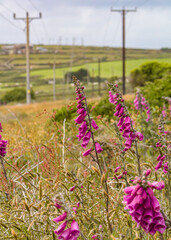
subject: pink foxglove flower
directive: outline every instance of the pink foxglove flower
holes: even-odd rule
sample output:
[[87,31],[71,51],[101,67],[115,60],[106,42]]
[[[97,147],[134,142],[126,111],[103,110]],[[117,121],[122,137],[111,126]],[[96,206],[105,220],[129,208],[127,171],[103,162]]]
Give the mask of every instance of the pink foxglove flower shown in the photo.
[[123,171],[120,175],[117,175],[117,172],[120,170],[121,166],[119,166],[113,171],[116,173],[116,177],[112,178],[114,179],[118,179],[118,180],[123,178],[123,176],[127,174],[127,171]]
[[[86,99],[83,89],[85,88],[80,86],[80,81],[75,78],[73,78],[73,81],[76,88],[76,99],[78,103],[77,108],[78,109],[77,112],[79,115],[75,120],[75,121],[77,124],[81,124],[79,128],[79,133],[77,136],[79,141],[83,140],[81,146],[85,149],[87,148],[87,144],[88,146],[90,140],[93,136],[93,129],[97,130],[99,128],[95,121],[88,116],[87,115],[88,112]],[[90,154],[92,150],[97,150],[98,154],[99,153],[103,150],[102,149],[99,143],[94,146],[95,149],[89,149],[81,154],[84,156],[86,156]],[[111,96],[113,99],[112,101],[114,100],[113,95]],[[94,143],[94,140],[93,141]]]
[[156,171],[161,168],[163,161],[162,163],[161,159],[155,167],[155,169]]
[[164,155],[159,159],[162,161],[167,157]]
[[148,122],[150,119],[150,109],[147,102],[143,96],[139,91],[137,91],[135,100],[134,101],[134,105],[136,110],[138,110],[145,111],[146,109],[147,117],[146,121]]
[[165,186],[164,182],[163,181],[161,182],[155,182],[151,183],[150,187],[151,187],[158,190],[162,190]]
[[77,202],[77,208],[79,208],[80,204],[80,202]]
[[125,188],[124,191],[127,195],[123,198],[126,205],[125,209],[127,209],[132,218],[136,223],[137,221],[137,227],[140,226],[145,230],[145,232],[149,233],[153,235],[158,231],[162,234],[163,234],[166,228],[165,222],[163,216],[160,211],[160,205],[151,188],[155,188],[159,190],[163,189],[164,185],[161,183],[153,182],[155,183],[148,183],[149,187],[145,188],[139,184],[138,184],[134,186],[130,186]]
[[72,237],[77,237],[81,234],[80,233],[78,224],[74,219],[71,224],[70,230],[71,228],[71,233]]
[[96,130],[100,129],[99,128],[95,121],[92,119],[91,123],[93,128]]
[[75,121],[77,124],[81,124],[84,120],[87,114],[85,110],[82,115],[81,113],[75,120]]
[[157,160],[158,162],[160,160],[162,156],[160,155],[158,155]]
[[89,130],[83,138],[83,143],[80,145],[84,148],[86,148],[90,140],[91,136],[91,130],[90,132]]
[[103,150],[98,142],[96,142],[95,145],[96,152],[99,153],[103,151]]
[[77,212],[77,207],[73,207],[73,210],[76,215]]
[[55,202],[54,206],[59,209],[62,207],[58,202]]
[[97,233],[96,235],[95,233],[92,237],[93,240],[99,240]]
[[123,176],[123,174],[122,174],[118,176],[117,175],[117,179],[121,179]]
[[[8,141],[4,140],[2,140],[2,136],[0,134],[0,157],[4,157],[6,154],[6,150]],[[2,132],[2,126],[0,122],[0,132]]]
[[112,90],[113,88],[115,92],[116,90],[116,94],[112,95],[112,93],[113,92],[109,91],[109,100],[112,104],[116,105],[115,107],[115,111],[114,116],[118,117],[119,119],[117,126],[118,126],[119,130],[122,135],[122,137],[126,139],[125,146],[126,147],[122,150],[125,152],[128,151],[131,147],[132,146],[132,142],[137,138],[141,141],[142,141],[144,137],[143,134],[134,131],[133,126],[132,128],[133,123],[132,119],[128,116],[127,112],[123,103],[124,101],[124,100],[118,90],[118,86],[116,84],[112,86]]
[[147,170],[143,172],[143,175],[147,177],[148,176],[151,174],[151,169],[147,169]]
[[164,103],[162,113],[163,118],[166,118],[167,114],[166,111],[166,107]]
[[73,186],[68,190],[71,192],[75,190],[75,186]]
[[58,217],[53,219],[53,221],[57,223],[62,221],[66,219],[67,215],[67,212],[65,212],[59,216]]
[[168,171],[168,162],[165,162],[164,165],[163,172],[166,174]]
[[79,139],[79,141],[83,138],[87,130],[87,123],[85,121],[80,125],[79,130],[79,135],[77,136]]
[[115,173],[118,172],[118,171],[121,167],[122,166],[118,166],[114,171]]
[[162,164],[164,168],[163,171],[165,173],[167,173],[167,168],[165,164],[163,164],[164,159],[165,161],[166,155],[161,156],[160,154],[157,158],[157,161],[159,161],[157,165],[156,164],[155,169],[156,171],[162,167]]
[[67,221],[64,222],[60,225],[59,226],[54,232],[55,234],[59,235],[65,230],[67,223]]
[[92,149],[89,149],[83,153],[82,154],[84,157],[89,155],[91,153]]
[[71,233],[71,229],[69,229],[71,228],[67,229],[63,232],[62,233],[62,234],[58,236],[58,239],[61,240],[69,240],[70,235]]
[[141,141],[145,138],[144,137],[142,133],[138,132],[135,133],[137,138]]
[[162,147],[162,144],[159,142],[157,142],[156,145],[156,147]]

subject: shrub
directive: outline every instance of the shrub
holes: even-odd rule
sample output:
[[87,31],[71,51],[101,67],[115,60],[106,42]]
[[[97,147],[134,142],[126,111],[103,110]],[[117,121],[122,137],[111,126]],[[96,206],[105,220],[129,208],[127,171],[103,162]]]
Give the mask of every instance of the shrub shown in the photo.
[[73,118],[75,114],[76,110],[76,106],[75,105],[71,108],[65,107],[67,106],[60,108],[62,109],[56,110],[55,116],[53,120],[56,122],[63,122],[64,119],[69,120]]
[[[84,69],[82,68],[74,72],[67,72],[65,75],[65,82],[67,80],[68,76],[75,76],[79,79],[81,80],[79,81],[86,81],[87,79],[87,75],[88,77],[89,73],[87,69]],[[71,80],[70,80],[71,82],[73,81]]]
[[[105,97],[100,100],[100,101],[92,111],[92,115],[95,117],[96,116],[106,117],[106,118],[109,122],[113,117],[113,108],[112,104],[108,101],[108,96]],[[77,111],[76,105],[70,104],[72,105],[66,106],[65,106],[60,109],[55,110],[55,115],[52,120],[52,121],[61,123],[65,120],[63,119],[69,120],[73,119],[75,117],[76,109]],[[90,110],[92,108],[93,104],[93,103],[89,104],[88,105]],[[131,106],[129,102],[127,102],[127,106],[129,110]]]
[[[105,97],[97,104],[92,113],[94,116],[98,116],[99,115],[103,117],[106,117],[109,122],[113,117],[113,107],[111,103],[109,101],[109,97],[107,96]],[[131,106],[129,102],[127,100],[127,105],[128,109],[130,109],[130,105]]]
[[[26,99],[26,89],[24,88],[16,88],[14,89],[13,89],[9,91],[1,98],[1,102],[4,103],[14,102],[23,101]],[[31,91],[31,98],[34,99],[35,99],[35,94],[32,88]]]
[[155,62],[148,62],[146,63],[145,63],[138,68],[131,71],[130,76],[130,81],[133,87],[140,86],[144,86],[146,82],[152,82],[157,79],[161,79],[163,77],[169,72],[171,71],[171,66],[170,64]]
[[164,96],[165,97],[171,97],[171,75],[168,75],[164,77],[165,78],[155,80],[154,82],[150,82],[146,83],[144,87],[141,87],[141,91],[148,101],[150,105],[155,106],[157,106],[156,105],[161,107],[163,105],[163,101],[165,101],[161,98]]

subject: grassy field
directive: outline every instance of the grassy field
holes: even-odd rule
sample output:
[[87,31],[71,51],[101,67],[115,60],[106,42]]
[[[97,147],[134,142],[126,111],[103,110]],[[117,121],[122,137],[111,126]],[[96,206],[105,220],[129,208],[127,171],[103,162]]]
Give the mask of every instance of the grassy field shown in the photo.
[[[67,96],[71,95],[72,91],[72,87],[68,85],[63,85],[65,73],[69,71],[75,71],[81,68],[88,69],[91,77],[96,77],[98,74],[98,58],[101,58],[101,78],[105,79],[114,76],[122,77],[122,60],[121,62],[122,53],[121,48],[100,47],[66,46],[41,46],[48,51],[45,53],[41,53],[36,50],[38,46],[34,46],[33,51],[30,55],[30,73],[31,77],[30,82],[32,87],[36,94],[36,101],[52,100],[53,96],[52,97],[53,90],[52,81],[54,73],[53,72],[53,67],[54,59],[56,59],[56,85],[57,99],[65,98]],[[26,81],[25,65],[26,63],[24,54],[4,54],[1,48],[0,51],[0,98],[8,91],[18,87],[25,87]],[[170,50],[157,50],[135,49],[126,49],[126,55],[127,59],[126,64],[126,75],[128,76],[131,70],[148,61],[156,61],[168,63],[171,63],[171,54]],[[95,95],[98,91],[98,84],[87,86],[88,90],[94,90]]]
[[[104,78],[108,78],[114,75],[121,77],[122,75],[122,61],[113,61],[111,62],[101,62],[101,77]],[[161,59],[147,59],[127,60],[126,63],[126,75],[128,76],[131,70],[138,67],[142,64],[146,62],[155,61],[167,63],[171,63],[171,58],[165,58]],[[34,76],[41,79],[52,79],[53,77],[53,70],[51,69],[43,69],[39,70],[32,70],[31,72],[31,76]],[[81,68],[86,68],[89,70],[91,77],[94,70],[94,76],[97,76],[98,74],[98,63],[89,63],[87,64],[81,65],[73,67],[72,70],[72,71],[76,71]],[[61,69],[56,69],[56,77],[61,78],[63,78],[64,73],[65,73],[68,71],[70,71],[70,68],[59,68]],[[25,76],[25,74],[24,74],[20,76]]]
[[[29,138],[31,142],[35,142],[40,145],[41,140],[41,136],[45,137],[49,134],[46,127],[46,123],[53,113],[53,110],[59,109],[70,104],[74,102],[66,99],[65,100],[61,100],[45,102],[41,102],[27,105],[25,104],[12,105],[4,106],[0,106],[0,121],[3,126],[3,136],[4,136],[12,142],[15,141],[15,145],[18,140],[21,141],[21,136]],[[89,102],[96,103],[100,101],[101,97],[92,97],[94,98],[89,98]],[[134,98],[134,94],[127,94],[124,98],[129,101]]]
[[[96,62],[99,57],[103,61],[117,61],[122,59],[122,52],[121,48],[102,47],[86,46],[57,46],[53,45],[49,46],[48,45],[38,46],[35,45],[30,55],[30,60],[31,68],[34,69],[46,68],[50,68],[54,62],[54,58],[56,58],[56,63],[57,67],[69,67],[72,59],[72,63],[74,66],[83,64],[87,62]],[[1,44],[0,49],[0,69],[5,70],[10,69],[25,70],[25,54],[7,54],[3,51],[3,47]],[[168,50],[134,49],[126,49],[126,54],[128,61],[129,59],[156,58],[169,58],[171,55],[170,51]],[[39,52],[36,47],[43,47],[47,52],[45,53]]]

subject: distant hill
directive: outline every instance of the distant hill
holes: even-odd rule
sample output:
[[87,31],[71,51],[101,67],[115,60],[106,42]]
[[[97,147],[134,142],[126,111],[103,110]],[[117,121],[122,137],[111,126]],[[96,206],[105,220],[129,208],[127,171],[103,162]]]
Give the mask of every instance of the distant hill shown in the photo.
[[[41,45],[30,46],[30,61],[31,69],[51,68],[51,67],[54,62],[54,57],[56,60],[56,67],[59,68],[82,65],[82,64],[89,63],[97,62],[97,59],[100,58],[102,62],[117,61],[122,59],[122,49],[120,48],[103,47],[85,46],[75,46]],[[19,44],[17,45],[0,45],[0,70],[12,69],[15,70],[25,70],[25,66],[26,62],[25,57],[25,44]],[[160,58],[171,58],[171,49],[165,48],[159,50],[149,49],[132,49],[128,48],[126,51],[126,56],[127,60],[142,59],[155,58],[153,59]]]
[[[47,98],[52,99],[53,87],[52,85],[54,76],[53,67],[54,62],[56,62],[56,91],[60,98],[66,96],[72,95],[71,91],[71,87],[66,84],[64,86],[64,76],[66,72],[79,70],[81,68],[87,69],[93,81],[97,81],[98,71],[98,60],[100,57],[101,63],[101,75],[102,81],[113,76],[122,77],[122,49],[120,48],[86,46],[66,46],[44,45],[34,45],[30,47],[30,83],[36,95],[36,100],[47,100]],[[25,71],[26,73],[25,46],[23,43],[18,45],[0,45],[0,99],[9,90],[19,87],[25,87],[26,83]],[[162,62],[171,63],[171,49],[165,48],[159,50],[153,49],[126,49],[126,75],[128,76],[131,70],[148,61],[153,61],[153,60]],[[87,87],[98,91],[98,85],[90,86]],[[87,78],[88,83],[90,79]]]

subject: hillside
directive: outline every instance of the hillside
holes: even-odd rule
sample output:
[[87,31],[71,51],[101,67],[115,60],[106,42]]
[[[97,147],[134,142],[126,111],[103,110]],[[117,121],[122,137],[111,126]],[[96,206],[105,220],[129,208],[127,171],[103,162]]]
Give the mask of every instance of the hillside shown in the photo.
[[[77,46],[54,46],[36,45],[30,47],[30,65],[31,85],[35,92],[37,101],[52,99],[53,88],[52,81],[54,75],[53,68],[54,60],[56,63],[56,90],[58,99],[68,96],[71,92],[71,86],[64,84],[63,78],[65,73],[72,70],[73,71],[83,68],[89,69],[90,77],[95,78],[98,74],[98,57],[101,61],[101,78],[108,78],[114,75],[120,77],[122,74],[122,50],[121,48]],[[0,98],[8,91],[16,87],[25,87],[25,67],[26,63],[25,56],[25,45],[0,45]],[[147,61],[156,60],[169,63],[171,60],[171,53],[170,49],[153,50],[145,49],[126,49],[126,71],[127,77],[132,69]],[[88,86],[89,90],[98,91],[96,84],[93,86]]]
[[[52,46],[44,45],[36,45],[31,48],[30,61],[31,69],[50,68],[54,62],[54,58],[56,58],[56,66],[61,68],[62,67],[69,67],[72,63],[72,66],[81,65],[87,63],[97,62],[97,59],[100,58],[102,62],[111,61],[118,61],[122,59],[122,49],[120,48],[103,47],[77,46],[58,46],[50,45]],[[18,70],[25,70],[25,63],[26,65],[25,56],[25,52],[24,45],[8,45],[4,46],[0,45],[0,69],[3,70],[9,69]],[[171,53],[170,49],[157,50],[143,49],[126,49],[126,56],[127,60],[135,59],[162,58],[171,58]]]

